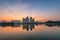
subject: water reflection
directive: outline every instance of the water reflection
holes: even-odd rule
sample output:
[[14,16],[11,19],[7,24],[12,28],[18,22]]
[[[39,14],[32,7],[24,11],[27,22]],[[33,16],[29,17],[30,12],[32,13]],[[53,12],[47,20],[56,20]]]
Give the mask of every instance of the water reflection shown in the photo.
[[55,26],[60,27],[60,24],[45,24],[46,26],[51,27]]
[[30,28],[30,30],[34,29],[35,25],[34,27],[34,24],[22,24],[23,29],[26,29],[28,32]]
[[55,26],[60,27],[60,24],[6,24],[0,24],[1,27],[11,26],[12,27],[20,27],[22,25],[22,29],[24,30],[25,29],[28,31],[34,29],[35,27],[35,25],[37,26],[40,25],[47,25],[45,26],[52,27],[54,26],[57,27]]
[[[32,39],[32,40],[35,39],[33,40],[44,39],[51,39],[55,38],[53,39],[58,38],[60,39],[60,28],[58,28],[59,25],[60,27],[60,25],[55,24],[57,25],[47,24],[14,24],[6,25],[8,24],[3,24],[1,25],[0,26],[0,39],[4,39],[8,40],[12,39],[10,40],[14,39],[19,40],[25,39],[23,40],[29,39],[27,40]],[[54,26],[54,27],[53,28],[53,26]],[[57,26],[58,27],[56,27],[56,26]],[[32,31],[29,31],[30,30]],[[53,35],[55,36],[52,36]]]

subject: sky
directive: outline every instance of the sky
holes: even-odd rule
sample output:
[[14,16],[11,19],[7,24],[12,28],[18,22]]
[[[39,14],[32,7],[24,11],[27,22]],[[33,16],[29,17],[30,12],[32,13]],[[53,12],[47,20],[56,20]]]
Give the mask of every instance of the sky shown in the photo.
[[60,21],[60,0],[0,0],[0,20],[8,20],[6,21],[15,20],[22,20],[23,16],[24,18],[28,16],[31,17],[32,16],[35,20],[36,21],[44,21],[51,20],[56,21]]

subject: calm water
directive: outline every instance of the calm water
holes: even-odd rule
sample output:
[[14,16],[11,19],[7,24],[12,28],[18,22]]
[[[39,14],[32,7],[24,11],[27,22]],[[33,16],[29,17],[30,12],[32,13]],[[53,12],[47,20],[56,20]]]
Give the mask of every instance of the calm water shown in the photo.
[[37,40],[38,39],[60,39],[60,26],[49,26],[43,25],[39,25],[29,24],[31,25],[27,24],[23,24],[25,25],[20,25],[8,26],[2,26],[4,27],[0,26],[0,39],[6,40],[9,39],[14,39],[12,40],[19,39],[17,40],[21,39],[23,40],[27,39],[25,40],[33,39]]

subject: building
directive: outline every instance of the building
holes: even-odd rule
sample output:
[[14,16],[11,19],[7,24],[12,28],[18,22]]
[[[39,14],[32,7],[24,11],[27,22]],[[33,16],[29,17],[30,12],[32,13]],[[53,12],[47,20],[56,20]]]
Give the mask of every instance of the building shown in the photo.
[[29,18],[27,17],[26,16],[25,23],[29,23]]
[[27,17],[22,19],[22,23],[34,23],[34,19],[31,17],[29,18]]
[[27,17],[22,19],[22,23],[29,23],[29,18]]
[[10,21],[13,22],[15,24],[19,24],[20,22],[20,20],[14,20]]
[[2,19],[1,23],[7,23],[7,21],[3,20]]
[[34,23],[34,20],[31,16],[30,19],[30,23]]
[[25,23],[25,18],[23,18],[22,21],[22,23]]

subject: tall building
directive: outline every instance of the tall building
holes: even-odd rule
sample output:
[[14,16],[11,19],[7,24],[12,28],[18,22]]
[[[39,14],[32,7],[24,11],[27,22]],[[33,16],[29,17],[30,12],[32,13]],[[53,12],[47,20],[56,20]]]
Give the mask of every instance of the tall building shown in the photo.
[[22,21],[22,23],[25,23],[25,18],[23,18]]
[[30,23],[34,23],[34,20],[31,16],[30,19]]
[[29,19],[27,15],[25,22],[28,23],[29,23]]
[[27,17],[22,19],[22,23],[29,23],[29,18]]
[[31,16],[30,19],[27,17],[22,19],[22,23],[34,23],[34,20]]

